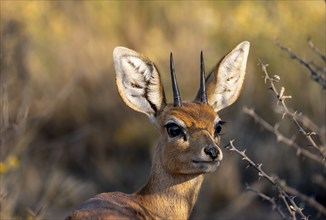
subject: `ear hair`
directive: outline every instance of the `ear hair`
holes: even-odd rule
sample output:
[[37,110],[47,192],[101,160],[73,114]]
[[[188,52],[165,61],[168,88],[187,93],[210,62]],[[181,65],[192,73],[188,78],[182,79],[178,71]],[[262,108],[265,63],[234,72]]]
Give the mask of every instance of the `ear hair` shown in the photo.
[[232,104],[236,101],[240,94],[243,83],[245,77],[246,69],[247,59],[249,52],[250,43],[248,41],[244,41],[237,46],[220,61],[206,79],[206,84],[208,100],[208,104],[209,104],[213,107],[216,112]]
[[137,111],[147,114],[151,118],[156,117],[157,113],[166,105],[164,90],[161,81],[159,72],[152,61],[140,54],[132,50],[122,47],[116,47],[113,52],[113,57],[116,74],[116,84],[120,95],[123,101],[131,108]]

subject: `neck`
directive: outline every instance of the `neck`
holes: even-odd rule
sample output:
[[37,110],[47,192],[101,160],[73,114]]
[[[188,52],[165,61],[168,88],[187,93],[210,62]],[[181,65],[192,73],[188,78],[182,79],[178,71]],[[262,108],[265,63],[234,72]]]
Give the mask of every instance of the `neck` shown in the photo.
[[164,219],[187,219],[189,216],[196,202],[203,179],[203,175],[197,175],[172,174],[167,172],[163,167],[158,154],[160,153],[157,151],[156,155],[154,155],[154,159],[150,176],[147,183],[137,194],[142,203],[155,218]]

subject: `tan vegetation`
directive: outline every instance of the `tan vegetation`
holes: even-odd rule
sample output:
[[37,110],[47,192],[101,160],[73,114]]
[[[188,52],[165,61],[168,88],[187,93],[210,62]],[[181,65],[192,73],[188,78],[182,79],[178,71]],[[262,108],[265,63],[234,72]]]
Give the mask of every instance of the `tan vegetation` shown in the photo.
[[[137,190],[145,182],[150,170],[150,153],[158,135],[149,122],[144,122],[144,116],[129,110],[119,99],[114,80],[115,75],[112,60],[113,48],[120,45],[128,47],[147,55],[155,62],[161,73],[168,100],[172,100],[169,73],[169,52],[173,52],[176,58],[175,67],[178,71],[179,85],[182,95],[188,100],[193,97],[198,84],[198,78],[194,77],[199,71],[199,54],[201,49],[205,52],[206,69],[212,68],[216,61],[232,47],[243,40],[251,41],[251,48],[244,87],[238,102],[220,115],[227,123],[223,128],[222,142],[227,145],[233,138],[235,146],[244,146],[248,157],[257,163],[262,163],[265,171],[276,176],[293,188],[322,204],[326,202],[325,169],[323,165],[303,156],[296,156],[297,150],[277,141],[274,134],[253,121],[250,116],[242,112],[242,107],[247,106],[274,127],[276,123],[283,136],[316,155],[321,156],[291,120],[282,120],[278,102],[265,84],[259,60],[269,64],[269,74],[280,76],[281,86],[285,87],[285,95],[291,95],[293,99],[285,99],[291,112],[302,113],[300,124],[308,133],[314,131],[317,135],[311,136],[318,147],[325,143],[325,93],[322,87],[312,79],[309,71],[275,44],[273,38],[277,37],[279,41],[306,62],[313,61],[317,65],[325,68],[325,64],[306,43],[308,38],[325,55],[325,1],[257,1],[160,2],[112,1],[1,1],[1,97],[0,214],[1,218],[62,218],[82,201],[102,191],[121,191],[127,193]],[[268,196],[277,195],[274,188],[257,178],[257,172],[246,168],[247,164],[225,149],[222,165],[204,181],[198,202],[190,218],[197,219],[226,218],[233,219],[239,216],[248,219],[263,217],[269,219],[280,218],[279,214],[273,211],[268,202],[260,200],[257,194],[246,190],[246,183]],[[321,213],[306,202],[300,202],[303,214],[312,218],[319,218]]]

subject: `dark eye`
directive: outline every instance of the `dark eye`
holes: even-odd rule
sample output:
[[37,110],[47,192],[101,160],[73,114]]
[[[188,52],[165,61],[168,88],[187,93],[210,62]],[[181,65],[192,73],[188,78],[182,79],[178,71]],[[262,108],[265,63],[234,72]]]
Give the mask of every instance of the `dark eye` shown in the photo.
[[181,127],[174,123],[170,123],[166,125],[167,132],[170,137],[172,138],[182,135],[180,134],[184,134],[183,129]]
[[219,135],[222,129],[222,127],[221,123],[216,123],[215,126],[214,130],[215,128],[214,135],[217,137]]

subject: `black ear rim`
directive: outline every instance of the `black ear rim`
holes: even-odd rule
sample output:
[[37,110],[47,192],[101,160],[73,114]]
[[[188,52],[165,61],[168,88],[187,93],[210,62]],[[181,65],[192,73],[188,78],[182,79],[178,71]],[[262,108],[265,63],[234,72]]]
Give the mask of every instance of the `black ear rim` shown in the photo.
[[[115,81],[117,90],[120,97],[127,106],[136,111],[146,114],[151,120],[157,117],[163,110],[167,106],[165,93],[161,78],[161,75],[155,63],[145,56],[140,53],[128,48],[122,46],[114,47],[113,54],[113,58],[114,66],[116,74]],[[125,65],[129,65],[134,69],[131,71],[137,71],[143,79],[143,85],[138,84],[136,81],[129,81],[127,71],[126,73]],[[142,61],[144,69],[146,65],[146,67],[151,73],[149,77],[144,77],[144,70],[130,61],[131,58],[136,58]],[[142,93],[136,94],[132,93],[128,88],[135,88],[142,89]],[[141,100],[137,102],[132,99],[137,97],[138,95]],[[151,81],[155,78],[155,82]]]

